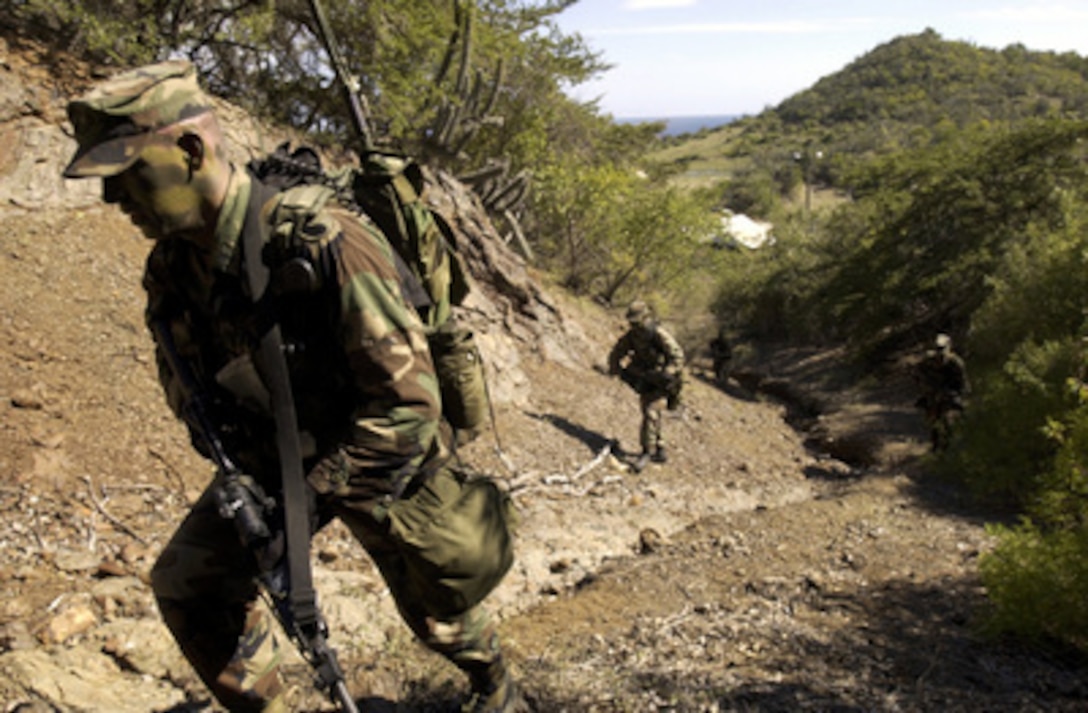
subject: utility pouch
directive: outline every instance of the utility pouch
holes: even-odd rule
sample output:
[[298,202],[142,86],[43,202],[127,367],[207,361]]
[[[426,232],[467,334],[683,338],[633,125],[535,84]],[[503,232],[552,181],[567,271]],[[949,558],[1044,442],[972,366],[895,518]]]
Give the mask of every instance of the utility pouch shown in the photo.
[[463,613],[483,600],[500,582],[512,565],[514,530],[517,518],[512,499],[489,478],[442,468],[407,497],[394,502],[388,509],[390,532],[404,555],[410,585],[419,595],[427,612],[442,619]]
[[484,369],[481,357],[474,338],[474,333],[451,318],[429,335],[428,340],[440,388],[443,405],[443,414],[454,428],[473,432],[485,423],[488,412],[488,396]]
[[667,397],[667,410],[674,411],[678,409],[682,402],[681,397],[683,385],[683,378],[682,374],[678,373],[667,377],[666,385]]

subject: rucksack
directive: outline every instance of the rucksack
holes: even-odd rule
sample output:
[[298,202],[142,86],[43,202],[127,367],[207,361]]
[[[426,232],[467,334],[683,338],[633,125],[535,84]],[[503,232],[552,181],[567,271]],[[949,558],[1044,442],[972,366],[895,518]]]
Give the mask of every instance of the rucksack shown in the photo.
[[423,199],[424,183],[421,167],[409,158],[392,154],[372,153],[359,166],[325,172],[318,153],[305,145],[292,150],[289,143],[283,143],[272,153],[246,165],[252,175],[266,186],[287,191],[292,209],[282,211],[274,230],[291,230],[294,223],[304,223],[305,216],[318,213],[330,193],[306,189],[330,188],[337,201],[350,210],[367,215],[386,237],[398,260],[398,268],[405,290],[424,323],[442,397],[444,418],[465,437],[474,435],[486,420],[489,404],[483,365],[473,332],[453,316],[453,307],[461,304],[471,290],[467,274],[456,251],[454,235],[447,221],[429,207]]

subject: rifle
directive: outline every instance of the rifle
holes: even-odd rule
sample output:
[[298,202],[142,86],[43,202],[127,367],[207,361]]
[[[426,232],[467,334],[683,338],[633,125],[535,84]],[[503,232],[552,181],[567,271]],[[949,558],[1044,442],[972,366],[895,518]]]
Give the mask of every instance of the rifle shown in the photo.
[[367,117],[368,113],[364,98],[361,93],[361,85],[357,77],[349,73],[347,65],[321,4],[319,0],[310,0],[311,8],[317,22],[320,37],[348,103],[354,128],[361,145],[360,158],[364,158],[373,151],[373,141]]
[[314,624],[305,626],[297,621],[291,606],[289,569],[283,552],[282,533],[273,533],[265,518],[276,506],[275,499],[267,495],[258,483],[239,469],[229,456],[206,406],[206,390],[202,388],[188,364],[178,352],[168,323],[161,319],[153,322],[152,327],[162,353],[181,387],[185,400],[184,409],[187,423],[196,429],[217,469],[214,493],[220,516],[234,522],[240,541],[254,556],[258,564],[260,583],[281,626],[316,673],[316,682],[345,713],[358,713],[358,709],[350,695],[334,650],[328,645],[328,624],[318,610],[314,615]]

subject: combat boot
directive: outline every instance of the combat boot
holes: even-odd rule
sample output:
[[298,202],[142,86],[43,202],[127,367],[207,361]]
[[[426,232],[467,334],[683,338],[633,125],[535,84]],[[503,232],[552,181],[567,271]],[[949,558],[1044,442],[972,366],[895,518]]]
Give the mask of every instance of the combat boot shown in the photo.
[[659,446],[654,453],[652,457],[653,462],[658,463],[663,463],[667,462],[667,456],[665,448],[663,446]]
[[650,462],[651,456],[648,451],[643,451],[632,465],[632,470],[636,473],[640,473],[648,464]]
[[523,710],[522,701],[513,678],[500,657],[489,666],[483,674],[470,676],[472,689],[469,698],[462,707],[462,713],[516,713]]

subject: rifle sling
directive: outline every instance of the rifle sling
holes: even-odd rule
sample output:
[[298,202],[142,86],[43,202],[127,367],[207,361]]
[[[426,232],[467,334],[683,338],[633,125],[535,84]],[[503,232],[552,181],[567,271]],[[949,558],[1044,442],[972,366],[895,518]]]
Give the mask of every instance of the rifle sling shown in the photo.
[[[254,361],[262,379],[269,391],[276,428],[278,453],[281,471],[289,579],[289,605],[298,630],[312,636],[319,623],[309,557],[311,531],[309,522],[308,493],[302,466],[302,453],[295,407],[279,323],[272,321],[271,326],[261,337]],[[264,239],[260,225],[260,208],[273,193],[258,180],[253,180],[250,199],[242,232],[244,265],[253,302],[260,303],[270,282],[270,271],[262,257]]]

